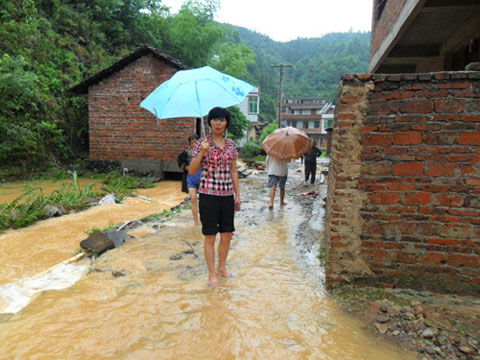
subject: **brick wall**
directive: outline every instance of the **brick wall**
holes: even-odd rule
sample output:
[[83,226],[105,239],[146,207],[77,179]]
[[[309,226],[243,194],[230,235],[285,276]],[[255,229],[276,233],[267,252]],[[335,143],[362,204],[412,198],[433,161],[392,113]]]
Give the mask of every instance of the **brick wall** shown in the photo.
[[[397,19],[400,12],[408,0],[388,0],[378,21],[376,19],[376,9],[374,8],[372,19],[371,50],[371,57],[376,53],[383,41],[391,30],[393,24]],[[377,4],[379,0],[375,0],[375,4]]]
[[176,161],[177,156],[188,144],[187,139],[189,135],[195,132],[195,120],[186,118],[178,119],[168,119],[157,121],[154,115],[139,107],[140,102],[161,83],[167,80],[178,70],[150,55],[140,58],[101,82],[89,88],[89,126],[90,158],[95,159],[124,160],[157,160]]
[[337,122],[333,131],[332,162],[330,173],[326,230],[329,246],[327,261],[327,275],[329,287],[346,280],[391,285],[396,283],[414,287],[480,294],[480,72],[442,72],[438,73],[382,75],[345,75],[342,80],[340,97],[337,109]]

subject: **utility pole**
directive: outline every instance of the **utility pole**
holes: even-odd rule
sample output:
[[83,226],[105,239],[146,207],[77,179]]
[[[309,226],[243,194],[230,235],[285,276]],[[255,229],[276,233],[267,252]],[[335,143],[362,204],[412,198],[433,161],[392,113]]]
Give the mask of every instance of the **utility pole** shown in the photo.
[[279,88],[278,103],[278,123],[280,129],[282,127],[281,123],[282,113],[282,95],[283,75],[283,70],[284,68],[293,67],[293,65],[285,64],[281,64],[279,65],[273,65],[270,67],[275,68],[279,68],[280,70],[279,74],[280,74]]

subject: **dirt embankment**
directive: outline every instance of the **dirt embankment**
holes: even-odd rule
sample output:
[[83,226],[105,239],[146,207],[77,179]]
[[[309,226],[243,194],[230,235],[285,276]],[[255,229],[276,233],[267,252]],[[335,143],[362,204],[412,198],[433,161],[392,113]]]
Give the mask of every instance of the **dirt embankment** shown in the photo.
[[332,295],[336,298],[346,312],[363,321],[367,327],[389,341],[418,352],[420,359],[436,360],[441,359],[480,359],[480,299],[474,297],[439,294],[428,292],[421,292],[408,289],[382,289],[366,287],[362,288],[351,286],[344,286],[333,291]]

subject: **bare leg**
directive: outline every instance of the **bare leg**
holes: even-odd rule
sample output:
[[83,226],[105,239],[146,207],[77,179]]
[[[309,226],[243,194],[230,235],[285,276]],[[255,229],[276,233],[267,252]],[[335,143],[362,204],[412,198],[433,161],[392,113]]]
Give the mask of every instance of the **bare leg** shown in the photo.
[[204,245],[204,249],[205,259],[208,269],[209,275],[209,284],[212,284],[218,281],[217,275],[215,269],[215,241],[216,235],[205,235]]
[[230,232],[228,233],[220,233],[220,242],[218,246],[218,266],[217,273],[221,276],[227,277],[231,274],[227,271],[226,266],[226,262],[230,245],[231,240],[233,235],[234,234]]
[[277,188],[273,186],[272,188],[271,186],[270,193],[270,198],[269,209],[273,209],[275,193],[276,189]]
[[197,190],[194,188],[189,188],[189,194],[191,199],[192,215],[193,215],[194,225],[199,225],[199,214],[197,196]]
[[284,202],[285,194],[285,189],[280,189],[280,206],[282,206],[286,205],[285,200]]

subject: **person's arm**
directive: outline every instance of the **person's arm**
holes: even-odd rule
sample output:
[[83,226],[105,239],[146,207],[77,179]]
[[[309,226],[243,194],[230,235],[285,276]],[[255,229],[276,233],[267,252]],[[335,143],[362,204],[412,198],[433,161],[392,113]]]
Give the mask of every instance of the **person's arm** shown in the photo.
[[208,150],[210,146],[209,142],[205,139],[201,144],[200,149],[197,155],[193,157],[193,158],[189,166],[188,165],[188,170],[189,174],[193,175],[197,172],[201,165],[201,162],[205,154]]
[[233,160],[232,163],[231,168],[231,172],[232,182],[234,190],[235,196],[235,210],[240,210],[241,204],[240,198],[239,177],[237,169],[236,160]]

